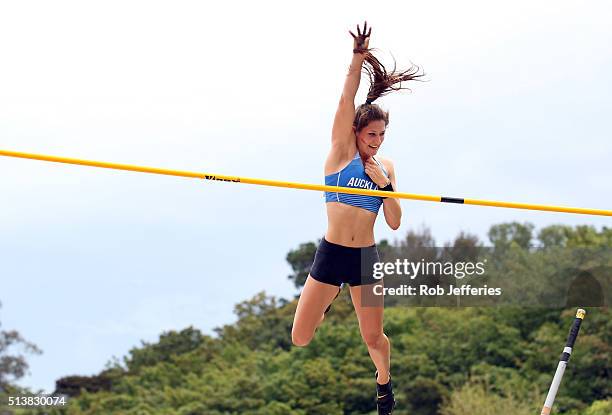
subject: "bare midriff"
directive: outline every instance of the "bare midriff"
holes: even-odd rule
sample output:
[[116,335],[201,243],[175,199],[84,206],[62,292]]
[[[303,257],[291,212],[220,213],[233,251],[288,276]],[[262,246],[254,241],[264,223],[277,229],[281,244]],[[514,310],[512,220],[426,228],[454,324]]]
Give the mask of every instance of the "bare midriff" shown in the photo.
[[368,210],[338,202],[326,202],[328,222],[328,227],[324,238],[329,242],[348,247],[366,247],[375,244],[373,229],[377,214]]

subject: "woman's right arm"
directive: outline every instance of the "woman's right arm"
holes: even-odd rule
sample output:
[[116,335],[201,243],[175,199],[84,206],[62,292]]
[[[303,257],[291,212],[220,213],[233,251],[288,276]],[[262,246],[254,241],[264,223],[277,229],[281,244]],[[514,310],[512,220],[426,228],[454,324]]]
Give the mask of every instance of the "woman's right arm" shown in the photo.
[[353,139],[352,128],[355,115],[355,106],[354,101],[360,82],[362,65],[364,60],[364,55],[360,53],[354,53],[352,59],[345,81],[342,93],[335,116],[332,131],[332,145],[339,145],[344,147],[347,143],[346,142]]
[[354,52],[357,50],[367,50],[369,42],[369,37],[371,33],[371,29],[367,31],[367,22],[365,22],[363,32],[361,32],[359,26],[357,26],[357,36],[350,32],[354,39],[353,49],[354,49],[352,60],[346,77],[342,93],[335,116],[332,131],[332,149],[337,150],[341,153],[350,149],[355,145],[352,129],[355,113],[355,107],[354,100],[360,83],[362,66],[365,58],[365,53]]

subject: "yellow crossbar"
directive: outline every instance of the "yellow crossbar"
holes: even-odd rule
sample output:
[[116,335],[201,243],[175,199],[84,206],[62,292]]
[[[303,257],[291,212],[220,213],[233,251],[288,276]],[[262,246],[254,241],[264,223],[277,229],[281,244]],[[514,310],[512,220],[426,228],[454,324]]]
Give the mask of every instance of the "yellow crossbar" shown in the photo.
[[193,172],[132,165],[79,159],[28,153],[4,150],[0,150],[0,155],[4,156],[40,160],[114,169],[195,178],[240,183],[309,190],[336,192],[340,193],[388,197],[426,201],[464,204],[544,211],[607,216],[612,216],[612,210],[570,207],[498,201],[459,198],[397,192],[390,193],[385,191],[343,187],[300,183],[243,177],[231,176],[199,172]]

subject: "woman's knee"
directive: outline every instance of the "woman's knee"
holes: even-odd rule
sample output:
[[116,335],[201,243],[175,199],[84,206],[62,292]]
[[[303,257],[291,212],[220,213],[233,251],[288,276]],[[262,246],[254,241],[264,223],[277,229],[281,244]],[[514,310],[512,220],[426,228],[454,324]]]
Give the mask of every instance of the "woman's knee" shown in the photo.
[[292,330],[292,341],[293,345],[301,347],[307,346],[313,338],[313,334],[304,333],[298,330]]
[[386,340],[386,336],[383,331],[373,331],[371,332],[362,333],[362,337],[366,345],[370,348],[379,348]]

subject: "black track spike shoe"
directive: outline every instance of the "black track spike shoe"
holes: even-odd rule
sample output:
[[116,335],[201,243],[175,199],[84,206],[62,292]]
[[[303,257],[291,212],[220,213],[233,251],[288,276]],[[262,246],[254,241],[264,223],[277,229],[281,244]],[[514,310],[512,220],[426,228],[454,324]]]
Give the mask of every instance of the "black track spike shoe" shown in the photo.
[[[378,415],[391,415],[396,406],[396,402],[394,396],[393,389],[392,391],[391,375],[389,375],[389,381],[386,385],[381,385],[377,383],[377,401],[376,399],[377,405]],[[376,370],[375,377],[377,380],[378,373]]]

